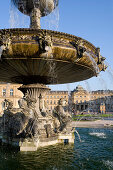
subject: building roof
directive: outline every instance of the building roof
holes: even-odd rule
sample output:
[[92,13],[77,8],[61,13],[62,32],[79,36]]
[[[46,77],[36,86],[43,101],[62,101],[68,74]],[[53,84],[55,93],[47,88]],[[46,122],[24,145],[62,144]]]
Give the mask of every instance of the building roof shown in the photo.
[[80,85],[79,85],[75,88],[77,89],[75,89],[71,92],[80,92],[78,91],[86,92],[86,90]]

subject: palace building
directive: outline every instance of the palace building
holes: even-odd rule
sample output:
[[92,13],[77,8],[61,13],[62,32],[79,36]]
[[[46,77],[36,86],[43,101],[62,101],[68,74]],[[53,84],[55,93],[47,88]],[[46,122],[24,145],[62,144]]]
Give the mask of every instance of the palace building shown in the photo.
[[45,101],[47,104],[49,109],[51,110],[55,108],[58,104],[59,99],[64,98],[62,99],[66,100],[66,101],[68,105],[68,91],[50,91],[46,94]]
[[84,90],[82,86],[77,86],[76,89],[74,89],[71,93],[71,101],[72,99],[74,113],[79,113],[83,111],[84,112],[102,113],[113,112],[113,91],[111,90],[105,90],[91,91],[91,92]]
[[22,91],[21,93],[18,89],[20,86],[20,84],[14,84],[6,83],[8,84],[4,83],[0,83],[0,112],[2,115],[3,111],[2,104],[5,99],[8,99],[12,101],[13,102],[13,106],[14,108],[18,108],[19,107],[18,104],[18,100],[23,97]]
[[[72,109],[71,109],[75,114],[80,113],[89,113],[87,112],[94,113],[108,113],[113,112],[113,91],[111,90],[101,90],[89,92],[89,91],[84,89],[83,87],[79,85],[72,91],[71,90],[70,96],[68,92],[69,91],[48,91],[48,92],[45,97],[45,102],[49,110],[53,110],[58,104],[59,99],[63,98]],[[0,83],[0,113],[4,113],[3,112],[2,104],[5,99],[8,99],[12,101],[13,102],[13,106],[14,108],[18,108],[18,100],[23,97],[23,94],[18,89],[20,86],[20,84]]]

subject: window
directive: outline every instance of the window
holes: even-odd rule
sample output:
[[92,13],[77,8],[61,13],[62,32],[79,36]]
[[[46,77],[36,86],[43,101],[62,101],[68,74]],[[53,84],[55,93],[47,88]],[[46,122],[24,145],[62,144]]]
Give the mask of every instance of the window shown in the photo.
[[63,96],[60,97],[63,98]]
[[56,96],[53,97],[56,98]]
[[5,98],[6,94],[6,89],[3,89],[2,92],[2,94]]
[[48,105],[49,103],[49,101],[47,100]]
[[63,97],[66,98],[66,96]]
[[59,98],[59,96],[56,97]]
[[13,89],[10,89],[10,96],[13,96]]
[[49,96],[46,97],[49,98]]
[[54,101],[54,104],[56,104],[56,101]]
[[52,99],[50,103],[51,105],[52,103]]
[[49,97],[52,98],[52,97],[53,96]]

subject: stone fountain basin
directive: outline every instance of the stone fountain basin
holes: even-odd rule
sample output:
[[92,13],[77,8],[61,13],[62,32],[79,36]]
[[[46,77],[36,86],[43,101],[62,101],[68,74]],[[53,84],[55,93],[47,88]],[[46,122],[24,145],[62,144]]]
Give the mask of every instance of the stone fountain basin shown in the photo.
[[[0,62],[0,81],[12,83],[29,84],[35,83],[52,84],[59,84],[75,82],[85,80],[97,75],[97,72],[100,72],[103,69],[101,64],[98,65],[98,71],[95,65],[99,59],[96,55],[96,47],[87,41],[78,37],[72,35],[54,31],[47,30],[33,29],[4,29],[0,31],[0,44],[6,47],[5,48],[2,54]],[[77,50],[73,43],[79,40],[83,40],[83,46],[86,50],[81,58],[78,57]]]

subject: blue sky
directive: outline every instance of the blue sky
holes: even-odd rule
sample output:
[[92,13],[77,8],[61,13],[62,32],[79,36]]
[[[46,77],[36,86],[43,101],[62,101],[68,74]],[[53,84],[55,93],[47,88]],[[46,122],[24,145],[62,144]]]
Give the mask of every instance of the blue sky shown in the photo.
[[[113,0],[59,0],[59,27],[58,29],[59,31],[75,35],[83,38],[89,41],[95,45],[96,47],[100,47],[101,51],[101,55],[105,56],[107,62],[110,66],[107,70],[106,72],[102,72],[99,77],[95,78],[91,78],[90,80],[81,82],[63,85],[52,86],[50,87],[54,90],[72,90],[79,84],[83,86],[87,89],[89,90],[106,89],[113,89]],[[6,28],[10,28],[10,22],[9,24],[10,14],[10,0],[5,0],[0,2],[0,29]],[[25,24],[20,24],[19,28],[20,27],[28,27],[29,25],[29,19],[28,16],[25,20]],[[44,28],[44,26],[43,22],[45,22],[45,19],[42,19],[42,28]],[[23,16],[22,14],[20,17],[20,23],[21,23]],[[47,18],[47,19],[51,16],[45,18]],[[19,11],[18,14],[20,15]]]

